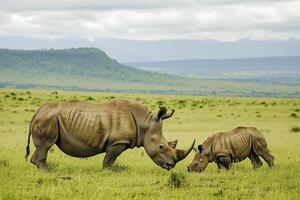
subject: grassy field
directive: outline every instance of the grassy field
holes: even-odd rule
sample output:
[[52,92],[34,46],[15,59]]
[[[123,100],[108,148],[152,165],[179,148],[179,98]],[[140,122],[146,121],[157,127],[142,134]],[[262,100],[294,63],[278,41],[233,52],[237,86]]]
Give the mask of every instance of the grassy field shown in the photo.
[[[147,95],[62,92],[60,91],[56,94],[50,91],[2,89],[0,95],[0,199],[95,199],[300,199],[300,99],[227,98],[209,97],[172,96]],[[56,147],[51,148],[48,157],[50,172],[44,172],[37,170],[35,166],[24,160],[28,126],[32,115],[37,108],[45,102],[73,99],[102,102],[110,100],[115,98],[125,98],[146,104],[153,112],[157,111],[158,105],[163,105],[176,109],[175,115],[164,122],[164,134],[168,140],[179,139],[178,147],[186,148],[194,138],[199,144],[208,136],[218,131],[232,129],[238,126],[255,126],[264,134],[267,139],[271,152],[275,157],[276,168],[270,170],[265,163],[260,169],[253,171],[249,159],[237,164],[229,171],[218,172],[216,165],[211,163],[203,173],[188,173],[186,168],[194,156],[194,152],[170,171],[164,170],[155,165],[145,153],[143,148],[128,150],[121,155],[112,170],[102,170],[102,164],[103,154],[86,159],[80,159],[67,156]],[[171,185],[177,182],[179,183],[177,188]],[[30,151],[33,152],[33,144]]]

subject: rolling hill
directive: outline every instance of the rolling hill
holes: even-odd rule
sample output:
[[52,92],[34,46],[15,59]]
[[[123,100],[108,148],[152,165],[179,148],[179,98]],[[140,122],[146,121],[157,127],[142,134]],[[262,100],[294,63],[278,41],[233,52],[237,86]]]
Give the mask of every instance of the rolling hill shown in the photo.
[[47,77],[60,76],[67,78],[82,77],[91,79],[104,80],[123,81],[136,82],[153,83],[158,80],[162,81],[166,80],[169,81],[174,77],[157,73],[148,72],[141,70],[135,69],[119,63],[115,60],[110,58],[101,50],[94,48],[80,48],[76,49],[52,50],[6,50],[4,49],[0,50],[0,62],[1,72],[5,71],[17,73],[21,72],[23,76],[34,77],[34,79],[40,78],[37,76],[42,76],[45,80]]
[[0,49],[0,87],[35,88],[78,90],[91,91],[112,92],[135,93],[148,93],[189,95],[240,96],[261,96],[284,97],[300,97],[300,87],[295,87],[276,85],[277,86],[269,85],[241,83],[238,84],[233,82],[220,80],[207,80],[195,78],[189,78],[166,74],[141,70],[124,65],[109,57],[101,50],[94,48],[75,48],[56,50],[52,49],[46,50],[16,50]]

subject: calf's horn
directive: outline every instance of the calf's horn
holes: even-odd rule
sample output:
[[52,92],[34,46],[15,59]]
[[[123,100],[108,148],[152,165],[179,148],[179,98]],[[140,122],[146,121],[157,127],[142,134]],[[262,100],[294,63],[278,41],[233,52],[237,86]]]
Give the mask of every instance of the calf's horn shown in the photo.
[[185,158],[192,150],[194,146],[195,142],[195,140],[194,140],[191,146],[186,150],[182,150],[176,149],[176,158],[173,160],[176,162],[178,162]]

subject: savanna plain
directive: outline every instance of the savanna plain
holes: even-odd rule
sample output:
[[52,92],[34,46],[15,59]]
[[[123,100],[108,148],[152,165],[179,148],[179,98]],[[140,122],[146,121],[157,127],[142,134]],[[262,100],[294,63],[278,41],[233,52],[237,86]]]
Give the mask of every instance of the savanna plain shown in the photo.
[[[0,199],[42,199],[46,200],[55,199],[300,199],[300,99],[217,97],[178,96],[156,95],[73,92],[34,90],[0,89]],[[68,156],[60,151],[56,146],[52,147],[48,154],[49,172],[40,171],[24,158],[28,134],[28,127],[33,114],[39,106],[46,102],[71,100],[76,99],[92,102],[102,102],[114,99],[128,99],[147,105],[152,112],[156,114],[159,104],[176,110],[173,117],[164,121],[163,133],[169,141],[179,139],[178,147],[183,149],[189,146],[194,138],[197,144],[202,143],[205,138],[216,132],[230,130],[238,126],[254,126],[265,135],[270,150],[275,157],[275,169],[269,169],[265,162],[261,168],[253,170],[249,159],[236,164],[228,171],[218,171],[216,164],[211,163],[203,173],[187,173],[187,166],[191,161],[195,153],[191,152],[187,158],[177,164],[170,172],[155,165],[141,148],[130,149],[122,153],[111,170],[102,169],[102,162],[104,154],[85,159],[81,159]],[[31,141],[31,156],[34,149]]]

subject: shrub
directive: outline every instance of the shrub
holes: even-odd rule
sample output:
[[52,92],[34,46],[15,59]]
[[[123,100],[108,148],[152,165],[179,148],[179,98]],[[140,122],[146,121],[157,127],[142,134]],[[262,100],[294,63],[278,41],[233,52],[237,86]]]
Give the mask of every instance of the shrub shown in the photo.
[[89,96],[86,100],[96,100],[94,98]]
[[179,173],[171,172],[170,176],[168,180],[168,186],[172,188],[178,188],[182,187],[187,186],[186,178],[183,174]]
[[292,113],[291,115],[290,113],[290,117],[297,118],[298,118],[298,115],[296,113]]
[[161,106],[165,104],[165,102],[161,100],[158,100],[156,103],[156,104]]
[[186,100],[180,100],[176,103],[181,104],[185,104],[186,102]]
[[300,132],[300,127],[296,126],[295,126],[293,127],[292,127],[290,131],[293,132]]

